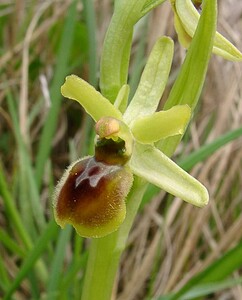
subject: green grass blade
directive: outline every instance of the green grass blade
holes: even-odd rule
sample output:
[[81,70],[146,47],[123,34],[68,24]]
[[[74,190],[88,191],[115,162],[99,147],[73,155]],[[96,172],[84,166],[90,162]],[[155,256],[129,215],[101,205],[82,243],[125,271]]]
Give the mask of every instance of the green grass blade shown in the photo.
[[21,218],[17,209],[14,203],[11,195],[7,186],[7,184],[5,180],[6,176],[4,175],[2,167],[0,162],[0,195],[2,196],[3,200],[4,207],[6,211],[6,213],[8,217],[11,222],[12,226],[24,244],[26,248],[26,249],[30,249],[32,247],[32,243],[30,238],[22,222]]
[[26,227],[34,233],[35,227],[35,222],[41,231],[44,228],[45,224],[44,214],[40,199],[32,166],[30,159],[30,155],[20,133],[17,112],[14,104],[14,100],[12,95],[9,91],[7,95],[7,100],[8,106],[14,126],[14,131],[17,142],[19,158],[20,163],[19,164],[20,172],[19,177],[20,187],[19,196],[20,200],[20,204],[22,208],[22,212],[25,216],[24,223],[28,226]]
[[88,251],[86,251],[80,255],[80,252],[77,260],[73,260],[70,266],[66,275],[61,283],[61,288],[60,295],[64,295],[70,292],[73,294],[77,295],[77,297],[74,297],[74,299],[78,299],[78,297],[81,293],[83,276],[82,277],[78,276],[78,273],[80,273],[80,270],[84,270],[87,262],[88,255]]
[[67,226],[65,229],[60,232],[57,244],[55,251],[54,258],[51,268],[51,270],[49,278],[50,278],[47,289],[47,300],[50,300],[59,299],[59,289],[58,284],[60,280],[63,275],[63,271],[62,271],[64,259],[66,254],[65,250],[68,243],[70,239],[72,228],[71,226]]
[[19,286],[23,280],[34,266],[36,262],[46,248],[48,247],[49,243],[53,238],[56,235],[58,228],[54,220],[52,220],[47,226],[45,230],[44,230],[42,234],[36,242],[34,246],[27,256],[19,271],[13,281],[4,298],[2,299],[6,300],[10,300],[13,294]]
[[[242,240],[240,243],[230,250],[223,255],[202,272],[195,276],[176,293],[173,295],[169,296],[169,300],[180,300],[182,296],[186,295],[186,294],[199,285],[209,283],[222,281],[225,279],[235,271],[241,268],[242,264]],[[158,300],[163,300],[166,298],[161,298]]]
[[216,151],[228,143],[242,136],[242,127],[238,128],[225,134],[221,136],[212,142],[206,145],[204,145],[196,151],[193,152],[185,158],[178,162],[178,163],[184,170],[188,171],[199,162],[203,161],[210,156]]
[[198,297],[204,297],[214,293],[219,292],[223,290],[231,288],[242,283],[242,277],[234,279],[229,279],[218,282],[215,282],[204,284],[199,285],[193,289],[181,298],[181,300],[193,300]]
[[1,290],[5,292],[8,288],[10,284],[10,279],[8,275],[6,265],[5,267],[4,259],[3,255],[0,255],[0,280],[1,278],[0,283],[0,296],[1,294]]
[[[21,217],[17,208],[9,191],[5,178],[2,167],[0,162],[0,195],[2,196],[3,200],[4,207],[9,220],[11,220],[11,225],[13,229],[19,237],[23,243],[26,249],[27,250],[28,250],[32,249],[33,245],[32,241],[22,221]],[[40,277],[41,281],[44,281],[46,277],[46,270],[45,266],[42,261],[38,261],[36,268]]]
[[88,44],[89,72],[89,82],[92,86],[97,87],[97,82],[98,84],[97,77],[97,54],[96,47],[97,49],[96,42],[96,23],[94,5],[94,1],[92,0],[83,0],[84,10],[84,14],[87,26],[88,36]]
[[40,188],[43,176],[45,165],[50,153],[53,135],[54,135],[57,125],[58,114],[60,109],[61,103],[61,99],[60,88],[66,75],[68,71],[68,64],[70,55],[71,47],[73,40],[77,9],[76,8],[77,1],[74,0],[70,7],[66,18],[65,25],[62,36],[58,54],[54,76],[50,91],[50,97],[52,100],[50,109],[47,117],[45,123],[41,136],[37,155],[36,164],[36,176],[38,188]]
[[0,228],[0,242],[2,242],[3,246],[4,244],[6,248],[14,254],[20,256],[20,257],[24,257],[25,253],[25,251],[9,236],[4,230]]

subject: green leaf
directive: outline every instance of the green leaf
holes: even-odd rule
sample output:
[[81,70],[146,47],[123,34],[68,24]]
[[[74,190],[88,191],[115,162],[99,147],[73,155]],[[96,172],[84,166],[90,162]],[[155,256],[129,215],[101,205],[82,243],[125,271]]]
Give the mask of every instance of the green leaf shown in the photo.
[[[166,100],[165,109],[171,108],[172,106],[180,104],[188,104],[193,110],[195,107],[199,98],[204,82],[209,61],[213,44],[213,40],[215,32],[216,26],[217,5],[215,0],[204,1],[204,7],[194,36],[192,42],[178,76],[172,88],[171,92],[167,101]],[[201,44],[203,45],[201,48]]]
[[78,77],[74,75],[66,76],[66,80],[64,84],[61,88],[62,96],[75,100],[80,103],[89,115],[96,121],[105,116],[111,116],[118,119],[122,119],[122,114],[105,98],[100,93],[96,91],[94,87],[93,87],[85,81]]
[[151,183],[165,190],[171,194],[180,198],[196,206],[202,207],[208,203],[208,193],[205,187],[198,181],[187,173],[176,164],[159,150],[150,145],[143,145],[136,142],[134,146],[133,154],[130,161],[130,166],[134,174],[138,176],[142,177]]
[[168,78],[172,61],[174,48],[173,41],[167,37],[163,37],[158,40],[153,48],[146,65],[141,78],[139,85],[133,98],[124,115],[124,119],[128,124],[135,120],[136,118],[152,114],[156,111],[166,85]]
[[183,134],[189,121],[190,117],[191,111],[188,105],[182,105],[180,106],[176,106],[166,111],[161,111],[153,114],[149,116],[141,117],[135,120],[131,128],[133,134],[136,140],[142,143],[152,143],[157,141],[161,139],[180,134]]
[[[193,112],[197,104],[204,82],[213,45],[213,39],[215,34],[216,28],[217,4],[217,0],[203,1],[203,9],[196,31],[189,48],[184,62],[167,100],[164,107],[165,110],[179,104],[188,104],[191,108]],[[163,152],[170,156],[175,150],[181,139],[180,135],[168,138],[163,141],[158,146]]]

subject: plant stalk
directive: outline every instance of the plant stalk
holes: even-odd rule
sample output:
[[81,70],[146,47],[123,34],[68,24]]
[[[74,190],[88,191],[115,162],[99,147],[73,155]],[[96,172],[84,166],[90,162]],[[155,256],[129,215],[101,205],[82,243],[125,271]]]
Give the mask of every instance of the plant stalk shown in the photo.
[[147,185],[145,183],[141,178],[135,177],[134,183],[127,200],[127,214],[124,222],[119,229],[119,230],[105,237],[97,239],[93,239],[91,244],[84,284],[82,296],[81,300],[110,300],[115,279],[121,255],[125,247],[128,235],[131,228]]

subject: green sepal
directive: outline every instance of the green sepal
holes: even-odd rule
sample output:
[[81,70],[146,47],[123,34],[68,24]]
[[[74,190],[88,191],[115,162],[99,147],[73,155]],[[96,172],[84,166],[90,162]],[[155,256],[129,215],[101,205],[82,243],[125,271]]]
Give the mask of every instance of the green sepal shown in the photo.
[[209,197],[207,190],[202,184],[182,169],[174,162],[165,155],[162,152],[150,145],[146,145],[135,143],[133,151],[133,154],[129,163],[133,173],[138,176],[142,177],[151,183],[163,189],[171,194],[180,198],[187,202],[199,207],[203,207],[208,203]]
[[142,143],[151,143],[159,141],[161,139],[176,135],[183,134],[185,130],[190,119],[191,113],[191,108],[187,105],[177,105],[166,111],[161,111],[148,116],[138,118],[132,125],[131,130],[136,140]]
[[174,46],[173,42],[170,38],[166,37],[161,37],[156,43],[152,50],[144,70],[142,74],[140,82],[135,94],[124,115],[124,119],[127,124],[131,123],[134,120],[138,117],[153,114],[156,110],[166,85],[168,78],[172,61],[173,56]]
[[122,119],[122,115],[120,111],[113,106],[109,101],[109,100],[102,96],[99,92],[95,90],[95,88],[79,77],[74,75],[66,76],[66,80],[61,88],[61,92],[63,96],[79,102],[89,115],[96,121],[103,117],[107,116],[111,116],[120,120]]

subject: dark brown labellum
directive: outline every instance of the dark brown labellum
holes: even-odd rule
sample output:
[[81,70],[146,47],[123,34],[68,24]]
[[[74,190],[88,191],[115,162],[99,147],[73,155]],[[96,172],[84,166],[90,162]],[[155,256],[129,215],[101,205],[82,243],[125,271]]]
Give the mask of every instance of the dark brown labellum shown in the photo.
[[132,185],[133,177],[128,168],[118,165],[109,165],[96,160],[94,157],[88,157],[74,163],[68,168],[63,177],[57,186],[54,202],[54,208],[56,220],[59,225],[63,227],[67,223],[72,224],[80,235],[86,237],[98,237],[103,236],[116,230],[124,220],[126,211],[125,204],[125,199]]

